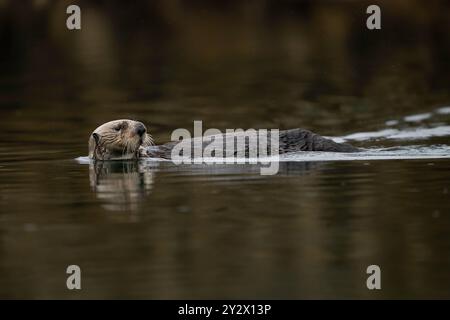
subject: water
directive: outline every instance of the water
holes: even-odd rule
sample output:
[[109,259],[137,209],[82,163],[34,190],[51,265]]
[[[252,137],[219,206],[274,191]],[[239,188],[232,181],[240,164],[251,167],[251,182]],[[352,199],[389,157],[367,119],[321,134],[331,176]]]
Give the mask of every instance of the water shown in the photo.
[[[187,5],[182,10],[143,4],[124,6],[114,2],[107,10],[101,5],[83,7],[83,32],[68,33],[59,27],[59,13],[66,9],[53,4],[44,10],[18,5],[1,6],[0,99],[0,298],[289,298],[450,298],[450,145],[449,40],[447,4],[429,2],[425,11],[419,2],[408,1],[405,7],[385,4],[384,33],[369,35],[359,25],[365,8],[360,2],[268,5],[234,4],[223,7],[219,5]],[[169,141],[172,130],[182,127],[192,130],[194,120],[203,120],[204,128],[307,128],[338,141],[347,141],[365,150],[358,154],[298,153],[282,156],[277,176],[261,176],[259,165],[239,164],[174,165],[167,161],[92,163],[86,158],[89,133],[102,122],[123,117],[143,121],[158,143]],[[74,263],[82,268],[82,291],[67,291],[65,268]],[[366,268],[375,263],[382,269],[382,291],[366,290]]]

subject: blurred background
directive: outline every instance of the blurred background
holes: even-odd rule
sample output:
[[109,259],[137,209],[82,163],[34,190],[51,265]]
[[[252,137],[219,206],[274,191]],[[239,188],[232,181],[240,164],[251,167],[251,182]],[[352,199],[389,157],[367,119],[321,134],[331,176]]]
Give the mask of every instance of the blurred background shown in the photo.
[[[254,167],[215,168],[174,167],[168,164],[148,165],[124,163],[95,166],[76,163],[73,159],[87,154],[87,138],[98,125],[120,117],[141,120],[159,143],[169,141],[172,130],[180,127],[191,129],[194,120],[203,120],[204,128],[286,128],[304,127],[324,135],[339,136],[365,131],[383,130],[394,119],[396,129],[448,127],[450,120],[447,110],[422,121],[403,121],[407,116],[426,113],[450,105],[450,2],[437,0],[333,1],[295,1],[291,0],[227,1],[102,1],[0,0],[0,298],[361,298],[450,297],[449,172],[449,160],[285,163],[277,177],[261,177]],[[365,268],[371,264],[380,264],[383,273],[382,292],[369,292],[365,286]],[[80,264],[83,274],[82,291],[75,292],[65,289],[65,268],[70,264]],[[81,7],[81,31],[71,31],[66,28],[66,7],[73,3]],[[366,27],[366,7],[372,3],[381,6],[381,30],[369,31]],[[360,145],[392,146],[406,142],[374,140]],[[420,143],[448,145],[448,136]]]
[[[377,1],[382,11],[382,31],[369,31],[366,27],[366,7],[373,2],[361,1],[177,1],[52,1],[48,0],[18,1],[0,0],[0,34],[2,46],[0,53],[0,99],[2,134],[12,133],[11,126],[24,134],[35,126],[45,126],[54,140],[53,130],[62,130],[71,135],[68,144],[79,153],[92,129],[105,121],[120,117],[136,118],[146,123],[159,140],[168,140],[170,131],[177,127],[191,128],[193,119],[202,119],[207,127],[228,128],[289,128],[303,126],[330,136],[352,131],[378,129],[388,119],[448,103],[450,79],[450,22],[448,1]],[[78,4],[82,12],[82,31],[69,31],[66,27],[66,9],[69,4]],[[21,125],[13,124],[20,119]]]

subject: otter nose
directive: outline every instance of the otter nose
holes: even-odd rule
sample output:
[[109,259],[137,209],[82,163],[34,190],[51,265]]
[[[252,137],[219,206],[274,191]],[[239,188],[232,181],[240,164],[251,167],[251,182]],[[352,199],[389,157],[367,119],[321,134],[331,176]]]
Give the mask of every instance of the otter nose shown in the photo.
[[144,134],[146,131],[146,129],[144,125],[140,123],[138,123],[135,128],[135,132],[140,136],[144,135]]

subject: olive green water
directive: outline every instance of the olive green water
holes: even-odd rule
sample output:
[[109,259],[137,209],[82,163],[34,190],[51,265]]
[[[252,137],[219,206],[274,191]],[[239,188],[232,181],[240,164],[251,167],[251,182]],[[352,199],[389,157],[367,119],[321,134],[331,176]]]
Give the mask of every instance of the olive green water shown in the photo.
[[[171,163],[123,162],[96,165],[79,163],[74,158],[87,155],[87,140],[93,128],[106,121],[118,118],[135,118],[145,123],[158,142],[169,141],[172,130],[182,127],[192,130],[193,120],[203,120],[205,128],[285,128],[304,127],[331,137],[385,129],[387,120],[399,120],[396,129],[449,127],[450,117],[435,111],[450,104],[450,57],[449,7],[445,2],[383,1],[383,30],[369,33],[365,27],[365,4],[358,2],[301,4],[265,1],[243,4],[235,2],[220,6],[197,2],[188,6],[169,1],[127,5],[112,1],[109,5],[81,2],[83,30],[69,32],[65,27],[65,3],[36,6],[5,1],[0,11],[0,298],[431,298],[450,298],[450,159],[281,162],[278,176],[261,176],[256,165],[224,165],[176,166]],[[450,145],[449,136],[413,140],[377,140],[355,142],[363,147]],[[82,269],[82,291],[69,291],[66,287],[66,267],[75,263]],[[380,265],[382,273],[382,289],[376,292],[366,289],[367,265]],[[405,116],[433,112],[433,117],[418,122],[404,121]]]

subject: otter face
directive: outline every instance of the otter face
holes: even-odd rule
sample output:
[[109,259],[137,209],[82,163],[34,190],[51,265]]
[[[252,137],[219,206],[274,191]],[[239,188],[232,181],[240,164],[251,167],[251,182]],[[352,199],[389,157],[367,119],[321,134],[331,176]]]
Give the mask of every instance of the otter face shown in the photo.
[[153,144],[153,141],[150,135],[146,133],[146,128],[141,122],[125,119],[121,119],[108,122],[96,128],[89,138],[89,158],[96,160],[118,160],[137,159],[139,156],[139,148],[142,146],[149,146]]

